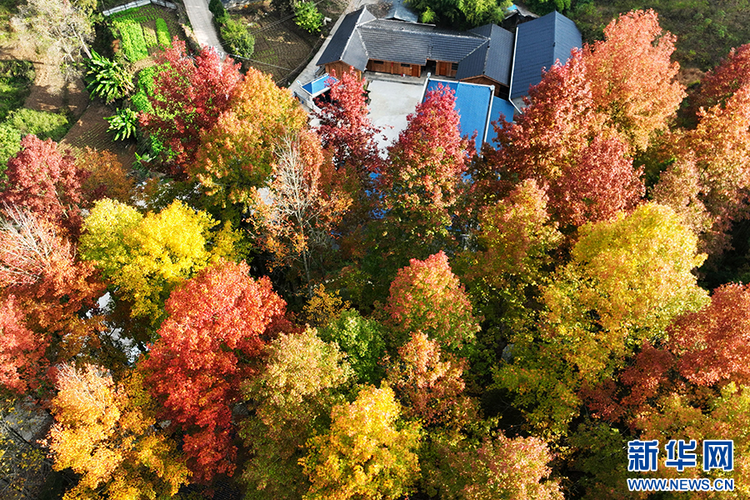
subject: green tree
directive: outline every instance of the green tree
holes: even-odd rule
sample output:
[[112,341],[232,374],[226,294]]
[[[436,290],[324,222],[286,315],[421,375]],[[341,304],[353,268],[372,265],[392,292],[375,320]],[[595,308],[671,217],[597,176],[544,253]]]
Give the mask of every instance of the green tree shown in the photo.
[[321,338],[328,342],[335,342],[348,356],[348,360],[360,383],[376,384],[384,377],[384,370],[380,363],[386,352],[386,330],[377,320],[363,317],[356,309],[348,309],[342,313],[340,317],[332,321],[320,331]]
[[253,402],[254,414],[242,424],[241,436],[252,453],[242,477],[248,485],[247,498],[272,499],[300,499],[310,486],[298,461],[304,457],[306,442],[314,435],[326,432],[332,406],[344,399],[336,390],[347,383],[352,374],[344,355],[336,346],[322,341],[311,328],[300,334],[282,334],[266,348],[267,362],[261,373],[243,386],[243,393],[246,399]]
[[310,0],[297,2],[294,6],[295,18],[295,23],[300,27],[311,33],[315,33],[319,32],[323,22],[323,14],[320,13],[315,2]]

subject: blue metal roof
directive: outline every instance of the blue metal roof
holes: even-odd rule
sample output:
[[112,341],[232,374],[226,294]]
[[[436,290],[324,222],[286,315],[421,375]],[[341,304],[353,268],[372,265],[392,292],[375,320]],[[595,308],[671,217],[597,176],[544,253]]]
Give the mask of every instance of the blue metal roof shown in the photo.
[[574,22],[556,11],[535,20],[521,24],[517,28],[514,63],[510,99],[527,95],[530,87],[539,83],[542,77],[542,69],[550,69],[558,60],[563,64],[567,61],[573,48],[580,48],[582,44],[582,37]]
[[513,122],[513,120],[515,109],[513,105],[508,101],[497,97],[493,97],[492,105],[492,109],[490,113],[490,119],[491,123],[486,140],[496,148],[497,146],[494,140],[496,136],[492,123],[500,121],[501,114],[507,122]]
[[484,85],[479,85],[453,81],[447,81],[430,79],[426,87],[426,91],[438,90],[441,85],[454,91],[456,102],[455,108],[460,117],[460,135],[471,137],[476,130],[475,148],[479,151],[484,140],[487,130],[490,106],[493,96],[491,87]]

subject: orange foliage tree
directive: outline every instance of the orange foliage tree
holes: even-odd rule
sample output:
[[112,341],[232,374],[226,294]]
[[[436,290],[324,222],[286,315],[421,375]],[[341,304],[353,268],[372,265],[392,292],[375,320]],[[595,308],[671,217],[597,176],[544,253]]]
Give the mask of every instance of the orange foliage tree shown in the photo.
[[283,264],[301,263],[306,283],[311,283],[314,256],[324,257],[324,249],[330,248],[333,240],[333,230],[350,204],[351,199],[330,183],[333,172],[325,171],[330,165],[324,163],[317,136],[309,132],[301,132],[296,138],[288,137],[281,139],[271,171],[267,194],[258,201],[253,218],[259,227],[260,239],[266,249],[273,253],[278,263]]
[[680,65],[670,59],[675,47],[675,38],[671,33],[663,31],[659,25],[657,13],[650,9],[645,11],[631,11],[612,21],[604,30],[605,40],[596,42],[584,52],[587,79],[590,84],[595,109],[607,116],[607,124],[625,137],[631,153],[646,150],[655,133],[666,130],[686,94],[682,85],[676,79]]
[[38,385],[37,376],[44,364],[44,355],[49,339],[42,340],[26,327],[24,314],[17,305],[15,296],[11,295],[4,298],[0,304],[0,386],[15,392],[22,394]]
[[46,359],[52,363],[64,362],[74,356],[86,354],[96,356],[100,346],[97,334],[102,328],[101,317],[87,313],[95,307],[97,298],[103,293],[104,287],[92,265],[78,260],[73,246],[68,240],[59,235],[55,227],[29,212],[10,207],[5,209],[6,217],[0,221],[0,286],[6,296],[15,295],[15,304],[25,318],[25,326],[34,333],[40,345],[50,345]]
[[190,178],[198,182],[211,204],[222,209],[238,203],[243,212],[252,207],[257,200],[257,191],[272,173],[275,150],[281,138],[299,132],[307,126],[307,117],[297,102],[287,91],[276,86],[268,75],[251,68],[237,88],[226,112],[218,118],[215,126],[201,135],[201,144],[195,161],[188,166],[187,171]]
[[[598,110],[592,78],[588,71],[586,57],[582,51],[576,51],[564,66],[556,65],[547,72],[540,83],[531,89],[528,99],[529,104],[513,124],[505,122],[497,128],[499,148],[497,152],[488,154],[488,161],[502,179],[532,179],[547,190],[549,197],[549,208],[556,220],[563,225],[581,226],[586,222],[610,219],[619,211],[633,209],[645,191],[640,170],[634,169],[627,144],[622,135],[608,124],[606,114]],[[492,183],[483,189],[495,189]],[[507,193],[509,186],[503,186]]]

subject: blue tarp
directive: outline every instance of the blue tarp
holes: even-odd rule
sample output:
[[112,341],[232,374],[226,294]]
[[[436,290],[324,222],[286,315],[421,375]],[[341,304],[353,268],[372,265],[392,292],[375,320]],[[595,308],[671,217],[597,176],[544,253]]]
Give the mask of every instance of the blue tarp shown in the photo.
[[303,89],[313,96],[315,96],[325,91],[330,87],[330,83],[339,81],[336,78],[332,77],[326,73],[322,76],[314,80],[303,85],[302,86]]
[[470,137],[477,131],[475,143],[478,152],[485,138],[489,108],[493,96],[492,89],[488,86],[449,81],[434,80],[430,79],[427,86],[426,91],[437,90],[440,85],[449,88],[454,92],[456,100],[456,110],[460,117],[460,135]]

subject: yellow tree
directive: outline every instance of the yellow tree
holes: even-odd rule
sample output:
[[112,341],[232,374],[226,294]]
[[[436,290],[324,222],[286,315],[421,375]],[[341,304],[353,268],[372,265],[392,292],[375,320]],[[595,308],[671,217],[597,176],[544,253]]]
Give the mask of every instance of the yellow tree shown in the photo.
[[114,285],[117,297],[131,303],[131,318],[150,318],[154,327],[164,318],[163,305],[170,292],[179,284],[188,279],[217,259],[232,254],[231,242],[225,238],[232,230],[226,230],[215,237],[209,232],[217,223],[206,213],[194,210],[179,201],[175,201],[162,212],[143,215],[132,207],[110,199],[104,199],[96,203],[84,225],[85,234],[81,237],[80,252],[84,259],[93,262]]
[[387,386],[376,388],[371,386],[363,389],[353,403],[335,406],[331,413],[332,424],[329,432],[312,438],[308,443],[309,454],[300,462],[313,485],[303,499],[308,500],[342,500],[368,498],[394,500],[408,494],[419,472],[418,458],[415,452],[420,439],[418,425],[399,426],[400,405],[394,398],[394,392]]
[[663,341],[667,336],[666,329],[672,319],[681,314],[698,309],[708,301],[707,292],[698,286],[692,270],[704,261],[705,255],[697,253],[697,236],[681,223],[679,216],[670,208],[654,204],[639,206],[630,216],[584,226],[580,231],[580,238],[572,250],[572,261],[558,272],[555,281],[543,289],[542,300],[547,309],[543,316],[538,339],[523,335],[515,336],[514,363],[502,365],[496,374],[500,385],[516,393],[517,402],[528,409],[527,417],[534,426],[553,434],[564,433],[567,425],[577,414],[580,404],[579,389],[611,377],[646,342]]
[[129,374],[122,383],[116,384],[107,370],[88,364],[79,369],[68,365],[62,365],[57,374],[58,395],[52,400],[52,411],[56,420],[47,439],[56,470],[70,468],[80,476],[79,483],[65,494],[65,500],[103,498],[155,499],[175,495],[181,486],[187,483],[190,474],[184,460],[178,453],[174,443],[156,431],[155,405],[143,386],[142,376],[134,372]]
[[309,484],[298,461],[305,454],[305,444],[310,437],[325,430],[332,406],[344,399],[339,388],[344,388],[353,374],[337,344],[323,342],[313,328],[299,334],[282,334],[266,348],[267,362],[260,374],[248,382],[243,389],[245,398],[254,403],[254,414],[243,423],[241,434],[252,455],[243,474],[243,480],[249,484],[246,498],[297,500],[308,490]]

